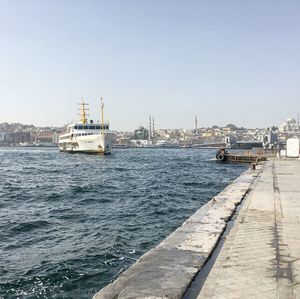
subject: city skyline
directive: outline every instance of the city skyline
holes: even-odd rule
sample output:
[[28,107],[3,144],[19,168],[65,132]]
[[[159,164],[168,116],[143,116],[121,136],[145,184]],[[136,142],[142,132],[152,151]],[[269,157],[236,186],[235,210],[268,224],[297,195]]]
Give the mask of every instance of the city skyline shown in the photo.
[[[238,130],[253,130],[257,129],[262,130],[268,130],[275,127],[275,128],[282,127],[286,123],[295,123],[300,128],[300,121],[299,114],[297,114],[297,117],[290,117],[282,121],[278,124],[271,124],[265,127],[247,127],[239,126],[232,122],[229,122],[223,125],[218,125],[214,124],[209,126],[199,125],[196,126],[195,117],[193,126],[187,127],[173,127],[175,128],[167,127],[157,127],[153,121],[155,121],[155,117],[152,114],[151,118],[151,122],[152,122],[150,130],[184,130],[191,131],[203,129],[218,129],[234,128],[234,127]],[[62,125],[51,125],[47,124],[43,125],[38,125],[34,123],[23,123],[18,121],[14,122],[0,122],[0,126],[6,124],[10,126],[19,125],[26,127],[44,128],[48,128],[59,129],[65,128],[69,125],[74,123],[78,123],[82,122],[78,119],[73,122],[66,123]],[[149,123],[149,118],[148,120],[148,124],[146,119],[144,123],[138,124],[132,130],[118,129],[112,129],[112,131],[121,132],[132,132],[142,127],[148,131],[150,126]],[[94,123],[102,123],[99,119],[88,118],[88,121]]]
[[249,2],[231,1],[224,3],[220,1],[150,1],[62,1],[54,4],[50,1],[0,1],[0,32],[2,43],[0,50],[0,122],[17,122],[45,126],[59,126],[77,120],[77,104],[83,96],[90,104],[91,119],[99,119],[100,97],[104,99],[106,116],[110,121],[112,130],[133,130],[139,125],[146,126],[149,115],[154,115],[157,128],[192,128],[197,114],[199,127],[222,126],[232,123],[239,127],[260,128],[283,122],[287,118],[296,118],[299,110],[299,47],[300,22],[298,15],[300,4],[296,1],[253,1]]

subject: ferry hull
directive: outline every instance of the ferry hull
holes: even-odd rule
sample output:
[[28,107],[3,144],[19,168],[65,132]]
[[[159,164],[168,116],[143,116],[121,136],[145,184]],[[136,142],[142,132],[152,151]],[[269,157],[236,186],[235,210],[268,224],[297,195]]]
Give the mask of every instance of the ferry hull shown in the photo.
[[62,141],[59,142],[59,150],[63,152],[74,153],[100,154],[110,154],[112,145],[110,134],[101,134],[97,135],[83,136],[75,138],[74,138],[70,140]]
[[100,150],[81,150],[67,149],[63,149],[59,148],[60,152],[74,153],[75,155],[75,153],[79,153],[95,155],[106,155],[111,153],[111,151],[105,150],[106,151]]

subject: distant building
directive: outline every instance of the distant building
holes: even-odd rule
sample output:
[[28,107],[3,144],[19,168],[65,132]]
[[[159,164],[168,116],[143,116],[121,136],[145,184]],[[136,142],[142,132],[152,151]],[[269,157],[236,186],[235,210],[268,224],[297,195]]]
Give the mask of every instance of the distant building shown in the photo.
[[51,132],[40,132],[40,134],[39,132],[37,136],[36,134],[36,142],[41,143],[52,143],[53,141],[53,135],[55,135]]
[[0,132],[0,142],[4,142],[5,140],[5,132]]
[[54,132],[52,136],[52,143],[57,144],[59,143],[59,134],[56,132]]
[[133,134],[133,138],[131,139],[142,140],[147,140],[149,137],[149,131],[145,128],[143,126],[139,126],[141,127],[137,127],[139,128],[135,130]]
[[31,141],[31,136],[30,132],[6,132],[4,137],[4,141],[8,143],[16,144],[23,143],[27,143]]
[[299,130],[299,126],[298,122],[294,119],[287,119],[286,121],[279,126],[279,132],[283,133],[286,132],[298,132]]

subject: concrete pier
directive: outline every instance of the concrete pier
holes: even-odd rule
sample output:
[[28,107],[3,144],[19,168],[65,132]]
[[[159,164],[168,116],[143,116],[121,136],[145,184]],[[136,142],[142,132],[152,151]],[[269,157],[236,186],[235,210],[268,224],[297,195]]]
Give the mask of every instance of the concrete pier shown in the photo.
[[237,205],[242,204],[236,220],[233,227],[226,236],[225,241],[201,289],[194,298],[300,298],[300,161],[293,160],[266,161],[262,168],[259,167],[255,170],[248,170],[223,191],[202,207],[188,219],[179,228],[156,247],[145,254],[127,270],[120,275],[115,281],[98,292],[93,298],[181,298],[189,289],[194,278],[201,274],[201,270],[210,258],[224,231],[228,222],[236,210]]
[[201,290],[198,298],[280,298],[284,299],[295,298],[300,298],[300,161],[294,160],[267,161],[255,185],[254,189],[249,193],[244,202],[234,226],[229,233],[221,251]]

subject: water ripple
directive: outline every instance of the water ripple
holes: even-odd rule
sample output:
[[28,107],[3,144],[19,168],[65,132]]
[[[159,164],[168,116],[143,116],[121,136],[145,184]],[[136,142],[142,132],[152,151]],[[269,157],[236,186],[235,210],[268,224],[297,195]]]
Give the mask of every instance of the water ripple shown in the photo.
[[134,262],[146,251],[153,247],[185,221],[185,219],[225,187],[246,168],[240,166],[216,164],[209,159],[215,156],[213,151],[186,149],[143,149],[117,150],[110,156],[71,155],[60,153],[55,149],[1,148],[0,153],[0,254],[0,298],[91,298],[93,294],[112,280]]

